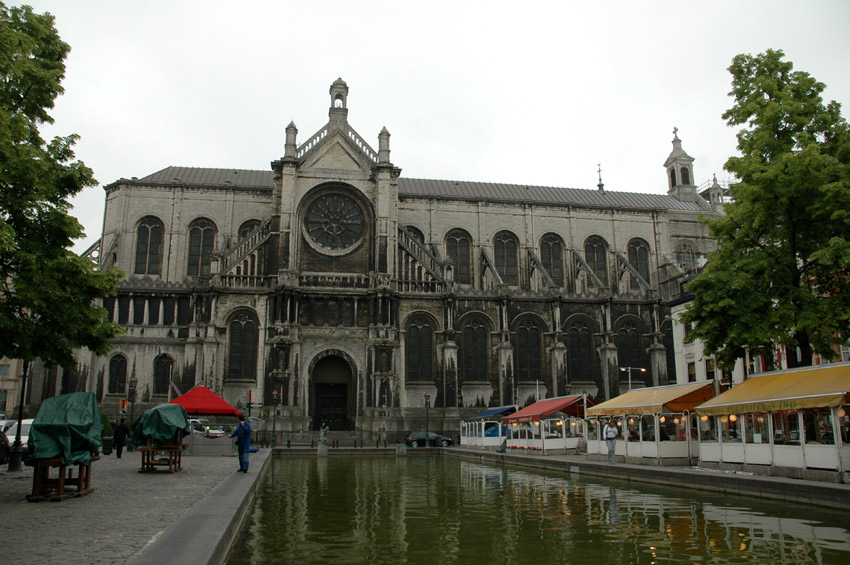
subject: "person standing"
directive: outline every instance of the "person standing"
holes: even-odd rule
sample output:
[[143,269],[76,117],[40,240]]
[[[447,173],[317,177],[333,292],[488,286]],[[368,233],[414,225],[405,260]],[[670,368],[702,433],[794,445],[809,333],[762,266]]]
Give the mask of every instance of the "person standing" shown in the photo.
[[611,420],[610,418],[603,430],[603,435],[606,441],[608,452],[608,459],[610,463],[614,464],[615,460],[616,438],[619,433],[619,431],[612,418]]
[[236,443],[238,450],[238,454],[240,466],[237,472],[242,472],[247,473],[249,464],[249,454],[251,435],[251,428],[249,423],[245,421],[244,415],[240,414],[238,418],[240,422],[237,428],[232,431],[231,436],[236,438]]
[[122,417],[114,427],[113,432],[113,439],[117,458],[121,458],[124,444],[129,433],[129,429],[125,424],[125,419]]

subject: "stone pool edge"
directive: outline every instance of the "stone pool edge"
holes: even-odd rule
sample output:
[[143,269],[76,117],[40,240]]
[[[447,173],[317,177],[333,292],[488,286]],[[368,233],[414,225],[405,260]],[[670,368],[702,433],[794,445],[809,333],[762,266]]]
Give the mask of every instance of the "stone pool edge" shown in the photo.
[[189,509],[181,518],[141,551],[130,563],[137,565],[161,565],[168,563],[217,564],[225,561],[235,541],[271,457],[271,449],[262,449],[257,453],[251,455],[251,470],[247,473],[235,472],[227,477]]

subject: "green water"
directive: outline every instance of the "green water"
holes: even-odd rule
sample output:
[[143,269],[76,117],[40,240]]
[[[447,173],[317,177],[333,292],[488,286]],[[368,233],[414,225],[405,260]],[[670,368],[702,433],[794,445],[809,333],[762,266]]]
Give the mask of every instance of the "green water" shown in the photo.
[[678,488],[663,488],[512,467],[489,466],[446,456],[368,457],[276,457],[261,484],[255,501],[227,563],[346,564],[517,564],[722,563],[823,563],[850,564],[850,517],[845,513],[809,507],[722,496]]

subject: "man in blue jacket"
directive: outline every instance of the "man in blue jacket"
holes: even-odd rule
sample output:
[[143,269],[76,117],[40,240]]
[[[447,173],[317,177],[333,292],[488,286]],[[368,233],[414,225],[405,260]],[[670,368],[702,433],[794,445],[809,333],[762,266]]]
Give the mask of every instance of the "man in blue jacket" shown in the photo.
[[242,472],[247,473],[249,464],[249,454],[251,435],[251,428],[249,423],[245,421],[244,415],[240,414],[238,418],[240,422],[237,428],[232,431],[231,436],[236,438],[236,443],[238,450],[238,454],[240,466],[237,472]]

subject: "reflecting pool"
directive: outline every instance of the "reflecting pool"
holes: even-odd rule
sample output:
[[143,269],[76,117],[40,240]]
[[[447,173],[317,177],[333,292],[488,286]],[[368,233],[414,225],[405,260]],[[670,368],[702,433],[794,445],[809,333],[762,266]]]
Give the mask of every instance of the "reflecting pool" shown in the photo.
[[368,457],[274,457],[227,563],[368,564],[480,564],[651,563],[661,562],[732,563],[850,563],[850,517],[839,511],[758,500],[728,497],[680,488],[665,488],[507,466],[493,466],[446,456]]

